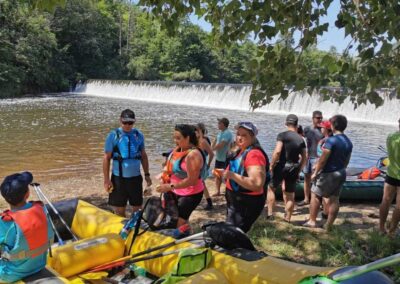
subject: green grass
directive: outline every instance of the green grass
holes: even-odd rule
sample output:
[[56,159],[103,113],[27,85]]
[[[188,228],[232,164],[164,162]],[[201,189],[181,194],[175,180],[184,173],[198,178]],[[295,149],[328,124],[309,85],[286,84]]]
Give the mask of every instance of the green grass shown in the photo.
[[[270,255],[299,263],[320,266],[336,266],[360,265],[400,252],[400,238],[391,239],[378,233],[372,229],[364,230],[354,230],[351,223],[345,222],[339,226],[335,226],[329,233],[321,229],[309,229],[296,226],[279,221],[272,222],[261,219],[255,223],[252,229],[249,233],[250,238],[257,247]],[[396,283],[400,283],[400,266],[385,268],[384,272],[388,274]]]

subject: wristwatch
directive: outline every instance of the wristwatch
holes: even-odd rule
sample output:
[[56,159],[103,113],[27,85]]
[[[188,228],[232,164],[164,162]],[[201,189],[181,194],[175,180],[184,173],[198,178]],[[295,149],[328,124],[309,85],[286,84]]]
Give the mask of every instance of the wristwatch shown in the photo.
[[175,185],[174,184],[170,184],[170,186],[171,190],[175,189]]
[[145,177],[149,177],[150,175],[150,173],[145,173]]

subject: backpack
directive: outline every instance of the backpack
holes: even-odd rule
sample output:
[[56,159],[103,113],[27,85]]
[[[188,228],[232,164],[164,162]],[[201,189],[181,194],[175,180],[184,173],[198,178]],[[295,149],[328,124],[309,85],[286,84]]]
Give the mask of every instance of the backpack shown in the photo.
[[382,172],[379,169],[375,167],[371,167],[371,168],[364,170],[358,177],[358,179],[365,180],[372,180],[379,176]]
[[143,219],[149,226],[151,230],[171,229],[176,228],[178,219],[178,209],[176,200],[172,192],[161,193],[160,197],[153,196],[149,198],[144,206],[143,211]]

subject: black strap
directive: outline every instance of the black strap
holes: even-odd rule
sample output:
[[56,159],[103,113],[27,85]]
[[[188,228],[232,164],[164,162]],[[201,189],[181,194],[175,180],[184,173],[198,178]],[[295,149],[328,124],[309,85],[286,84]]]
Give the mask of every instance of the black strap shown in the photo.
[[[114,160],[115,158],[118,162],[119,166],[119,171],[120,177],[123,177],[123,167],[122,162],[123,160],[118,144],[121,137],[121,133],[118,128],[116,130],[115,128],[116,136],[116,144],[115,144],[113,149],[113,153],[116,153],[116,158],[113,157]],[[130,145],[128,145],[128,148],[130,148]]]

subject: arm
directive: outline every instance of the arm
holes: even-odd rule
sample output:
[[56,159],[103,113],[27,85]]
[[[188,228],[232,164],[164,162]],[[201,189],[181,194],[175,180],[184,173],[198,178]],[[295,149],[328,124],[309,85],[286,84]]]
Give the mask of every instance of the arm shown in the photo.
[[214,154],[212,149],[210,145],[204,140],[202,142],[202,147],[208,154],[209,159],[208,160],[208,168],[210,168],[211,163],[214,157]]
[[331,150],[324,148],[321,157],[319,158],[317,163],[315,167],[315,171],[313,173],[311,177],[311,178],[313,181],[316,177],[324,167],[326,164],[331,153]]
[[244,188],[251,191],[258,191],[264,186],[266,175],[266,171],[265,166],[250,166],[246,168],[246,169],[248,176],[246,177],[230,171],[225,171],[224,176],[227,179],[231,179]]
[[273,170],[279,160],[282,150],[283,146],[283,142],[278,140],[276,146],[272,155],[272,157],[270,165],[270,171],[274,171]]
[[224,147],[227,143],[227,141],[223,141],[225,140],[222,141],[214,146],[213,148],[214,152],[216,150],[218,150]]
[[307,151],[305,147],[302,151],[301,156],[300,172],[302,171],[306,164],[307,160]]
[[104,184],[104,188],[106,192],[109,192],[112,187],[112,184],[110,180],[110,162],[112,155],[112,153],[110,152],[105,152],[103,158],[103,168]]
[[152,182],[152,181],[149,175],[146,175],[147,174],[149,174],[149,166],[148,157],[146,152],[144,148],[143,148],[141,152],[142,159],[141,160],[142,167],[145,174],[145,181],[146,179],[147,186],[151,186]]
[[[203,160],[202,155],[198,152],[200,151],[191,151],[186,157],[187,177],[184,179],[178,182],[173,184],[175,189],[184,188],[196,185],[199,179],[200,171],[203,165]],[[162,192],[166,192],[172,190],[172,189],[169,184],[162,184],[157,187],[157,191]]]

